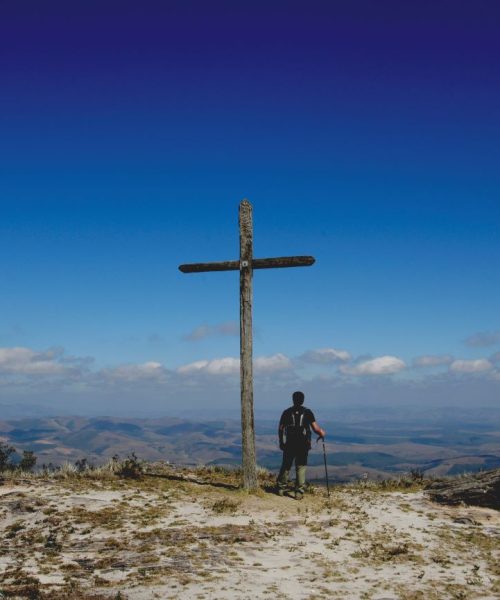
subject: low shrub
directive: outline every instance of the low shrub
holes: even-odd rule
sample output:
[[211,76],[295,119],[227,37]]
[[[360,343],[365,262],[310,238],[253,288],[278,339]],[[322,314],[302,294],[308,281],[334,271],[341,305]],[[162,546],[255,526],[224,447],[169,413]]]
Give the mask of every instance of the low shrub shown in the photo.
[[142,460],[141,462],[133,451],[132,453],[127,456],[127,458],[120,462],[116,461],[118,463],[114,473],[119,477],[130,479],[141,479],[144,473],[144,466]]

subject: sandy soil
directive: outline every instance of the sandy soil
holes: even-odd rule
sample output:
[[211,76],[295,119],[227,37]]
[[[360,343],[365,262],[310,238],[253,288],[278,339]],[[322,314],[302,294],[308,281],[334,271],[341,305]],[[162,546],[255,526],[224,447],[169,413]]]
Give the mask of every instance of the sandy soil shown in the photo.
[[0,486],[0,597],[28,597],[29,590],[35,589],[40,597],[61,598],[107,597],[139,600],[157,598],[237,599],[274,598],[293,599],[336,598],[385,600],[392,599],[500,599],[500,513],[492,510],[462,507],[444,507],[430,503],[422,490],[385,492],[375,486],[335,487],[329,499],[322,489],[307,495],[301,502],[264,492],[251,496],[220,482],[220,487],[164,477],[132,481],[78,479],[12,482]]

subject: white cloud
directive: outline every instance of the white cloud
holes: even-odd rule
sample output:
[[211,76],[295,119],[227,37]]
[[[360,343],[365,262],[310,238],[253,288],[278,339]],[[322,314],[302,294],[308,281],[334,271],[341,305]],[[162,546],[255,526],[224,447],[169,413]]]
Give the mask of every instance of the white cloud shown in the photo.
[[[177,373],[184,374],[204,373],[212,375],[225,375],[238,374],[240,371],[240,359],[232,357],[227,357],[218,359],[197,361],[177,368]],[[264,356],[255,358],[253,363],[255,372],[273,372],[290,369],[292,366],[290,359],[281,353],[270,356]]]
[[149,380],[160,380],[165,378],[166,374],[165,368],[158,362],[151,361],[140,364],[123,365],[109,369],[104,369],[99,372],[100,376],[108,380],[115,382],[129,382]]
[[386,375],[396,373],[406,368],[406,363],[399,358],[387,355],[364,361],[353,366],[341,365],[340,370],[344,373],[354,375]]
[[453,357],[450,355],[425,355],[417,357],[413,361],[413,366],[419,368],[432,367],[451,364],[453,361]]
[[130,364],[96,370],[91,370],[91,364],[95,360],[91,357],[84,357],[66,356],[63,348],[52,348],[42,351],[36,351],[26,347],[17,347],[7,348],[0,348],[0,382],[5,385],[19,387],[37,385],[55,385],[59,388],[68,386],[73,389],[77,387],[116,385],[120,383],[126,384],[138,381],[154,381],[161,384],[168,379],[169,372],[158,362],[151,361],[140,364]]
[[25,347],[0,348],[0,373],[15,375],[54,375],[61,374],[69,369],[58,361],[62,353],[62,349],[52,349],[42,352],[37,352]]
[[456,360],[452,362],[450,366],[450,370],[457,373],[478,373],[488,371],[492,369],[493,367],[492,363],[486,359],[478,359],[474,360]]
[[181,374],[206,373],[213,375],[222,375],[239,373],[240,367],[240,360],[232,357],[224,357],[226,358],[215,359],[210,361],[206,360],[197,361],[180,367],[176,370]]
[[329,364],[348,361],[352,358],[348,351],[331,348],[320,348],[322,349],[311,350],[306,352],[299,357],[299,360],[309,363],[318,364]]
[[278,352],[277,354],[270,356],[257,357],[254,361],[254,367],[255,371],[260,372],[274,372],[283,370],[287,370],[292,368],[292,364],[289,358],[284,355]]
[[181,366],[177,368],[177,372],[181,374],[185,374],[194,373],[199,371],[203,371],[208,365],[209,361],[205,360],[200,360],[202,361],[197,361]]

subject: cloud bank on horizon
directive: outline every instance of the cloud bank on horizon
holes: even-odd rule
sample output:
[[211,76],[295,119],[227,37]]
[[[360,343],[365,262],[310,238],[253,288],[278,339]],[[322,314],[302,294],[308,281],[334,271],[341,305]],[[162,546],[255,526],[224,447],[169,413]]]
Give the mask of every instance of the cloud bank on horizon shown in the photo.
[[[216,376],[223,376],[239,374],[240,366],[238,357],[225,357],[207,360],[199,360],[168,369],[161,362],[151,361],[92,370],[90,366],[95,361],[90,357],[74,357],[66,356],[63,348],[51,348],[39,351],[24,347],[2,347],[0,351],[0,380],[5,386],[10,380],[19,382],[24,378],[48,378],[70,374],[83,377],[89,373],[104,378],[127,381],[146,378],[157,379],[160,373],[172,372],[184,376],[200,373]],[[491,372],[497,374],[500,368],[500,351],[488,357],[473,359],[456,359],[450,355],[439,356],[427,355],[414,358],[410,366],[399,357],[388,355],[369,358],[363,357],[353,358],[349,352],[343,349],[331,348],[323,348],[307,351],[296,357],[289,357],[282,353],[266,356],[254,356],[254,370],[258,373],[272,373],[280,371],[305,372],[304,379],[310,377],[307,372],[311,365],[322,368],[333,376],[340,377],[344,375],[359,377],[382,376],[394,375],[403,371],[411,372],[416,376],[421,376],[419,371],[426,368],[434,370],[438,367],[447,367],[448,372],[461,373],[478,373]]]
[[[0,388],[5,396],[21,402],[32,402],[39,392],[50,393],[52,405],[62,407],[74,397],[91,405],[93,397],[106,398],[106,403],[98,405],[101,412],[121,410],[112,406],[121,395],[127,397],[126,411],[135,403],[144,411],[158,409],[161,397],[163,410],[168,413],[173,398],[182,404],[185,396],[187,405],[194,409],[203,401],[225,406],[227,395],[237,396],[239,369],[239,357],[226,357],[199,360],[174,367],[155,361],[98,368],[92,358],[67,356],[62,348],[51,348],[39,351],[25,347],[2,347],[0,351]],[[350,397],[361,389],[358,403],[370,403],[369,392],[371,381],[380,380],[383,384],[377,388],[377,394],[385,387],[389,393],[386,403],[404,404],[408,393],[413,397],[417,387],[425,406],[425,395],[438,383],[441,389],[456,389],[456,385],[468,379],[467,394],[476,387],[484,395],[484,384],[489,383],[488,389],[500,392],[500,351],[483,358],[462,359],[447,355],[424,355],[407,362],[396,356],[354,357],[347,350],[338,348],[310,349],[293,358],[282,353],[254,357],[254,373],[257,390],[271,398],[282,398],[298,387],[315,390],[314,403],[328,406],[328,397],[340,389],[349,391]],[[486,405],[494,400],[494,396],[483,398]]]

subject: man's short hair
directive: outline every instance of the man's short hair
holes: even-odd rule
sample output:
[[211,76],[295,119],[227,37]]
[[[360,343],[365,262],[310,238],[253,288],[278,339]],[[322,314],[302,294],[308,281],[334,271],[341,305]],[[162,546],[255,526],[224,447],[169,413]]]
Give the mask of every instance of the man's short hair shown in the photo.
[[302,405],[304,402],[305,397],[303,392],[299,391],[297,391],[293,393],[292,397],[294,405]]

